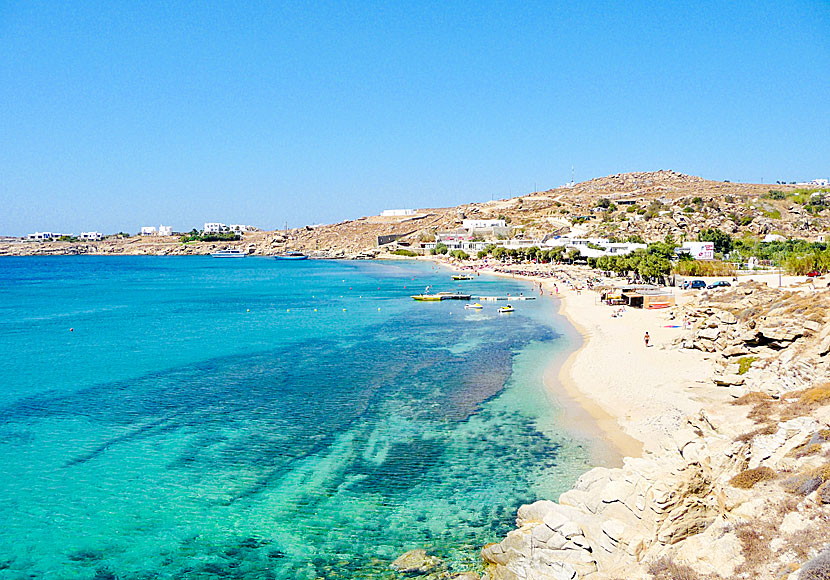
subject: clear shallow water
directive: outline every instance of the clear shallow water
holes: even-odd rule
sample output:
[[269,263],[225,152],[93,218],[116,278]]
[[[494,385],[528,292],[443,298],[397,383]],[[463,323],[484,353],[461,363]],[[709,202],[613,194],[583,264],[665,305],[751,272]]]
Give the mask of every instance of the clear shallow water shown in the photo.
[[[517,301],[514,315],[498,316],[493,302],[480,314],[463,310],[463,302],[416,303],[408,297],[431,283],[436,291],[459,286],[427,264],[311,261],[288,264],[269,259],[219,260],[201,257],[0,258],[0,578],[390,578],[389,562],[409,548],[426,547],[458,570],[477,566],[479,547],[510,530],[519,504],[559,494],[588,466],[589,451],[556,427],[555,410],[543,389],[542,374],[546,360],[568,346],[555,328],[551,301]],[[486,294],[530,292],[529,286],[511,280],[479,278],[462,284],[465,291]]]

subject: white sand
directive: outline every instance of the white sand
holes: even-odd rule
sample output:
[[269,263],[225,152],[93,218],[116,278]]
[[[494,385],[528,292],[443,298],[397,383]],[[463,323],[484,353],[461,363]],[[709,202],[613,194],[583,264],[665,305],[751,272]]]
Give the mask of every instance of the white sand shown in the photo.
[[[682,321],[670,321],[666,310],[644,310],[627,308],[621,318],[611,318],[614,307],[601,304],[596,292],[583,290],[581,295],[560,285],[561,313],[567,317],[585,339],[583,347],[573,354],[561,370],[559,380],[569,394],[586,407],[610,442],[625,456],[639,456],[643,450],[656,450],[679,427],[684,416],[699,410],[711,390],[712,365],[701,351],[683,351],[663,348],[683,332],[682,328],[665,328],[669,325],[682,325]],[[644,341],[646,330],[650,336],[650,346],[646,347]]]
[[[671,436],[681,425],[684,416],[697,413],[708,405],[718,405],[730,399],[726,389],[715,386],[712,380],[714,368],[709,354],[694,350],[667,348],[673,340],[683,334],[683,329],[667,326],[682,326],[682,318],[670,320],[670,310],[646,310],[627,308],[620,319],[610,316],[617,307],[601,304],[598,293],[587,289],[582,281],[598,274],[584,267],[554,266],[553,270],[583,286],[579,294],[572,286],[555,279],[513,275],[507,272],[494,272],[488,267],[481,272],[523,278],[536,283],[541,281],[546,294],[560,301],[560,313],[565,316],[583,337],[584,343],[560,368],[561,361],[555,361],[545,378],[552,395],[563,405],[566,425],[591,436],[603,439],[616,453],[609,454],[600,447],[601,463],[620,463],[622,456],[641,456],[643,452],[652,452],[669,443]],[[751,279],[778,287],[778,274],[757,273],[741,277],[741,281]],[[805,290],[809,288],[804,277],[783,276],[783,285]],[[674,290],[678,305],[684,305],[697,291]],[[551,266],[515,265],[515,269],[551,271]],[[484,264],[479,261],[464,262],[464,269],[481,268]],[[647,330],[651,346],[646,347],[643,340]],[[827,283],[823,278],[815,284],[823,286]]]
[[[546,376],[548,387],[563,409],[566,426],[604,442],[595,451],[601,464],[620,464],[623,456],[641,456],[644,451],[657,451],[680,425],[684,416],[698,411],[708,402],[727,399],[725,390],[714,387],[711,379],[714,369],[705,352],[664,348],[683,332],[683,328],[666,328],[675,325],[682,326],[682,320],[669,320],[668,310],[646,310],[627,308],[621,318],[611,318],[616,307],[601,304],[598,293],[583,287],[579,293],[571,286],[555,279],[523,276],[483,269],[486,273],[523,278],[536,283],[541,281],[546,294],[560,302],[560,311],[583,337],[583,345],[560,366],[561,361],[556,361]],[[596,272],[583,267],[557,266],[553,269],[577,281],[595,276]],[[691,293],[675,290],[678,304],[687,302]],[[644,333],[649,331],[651,347],[644,346]],[[520,270],[530,266],[515,266]],[[539,266],[544,271],[551,267]],[[608,453],[609,446],[615,453]]]

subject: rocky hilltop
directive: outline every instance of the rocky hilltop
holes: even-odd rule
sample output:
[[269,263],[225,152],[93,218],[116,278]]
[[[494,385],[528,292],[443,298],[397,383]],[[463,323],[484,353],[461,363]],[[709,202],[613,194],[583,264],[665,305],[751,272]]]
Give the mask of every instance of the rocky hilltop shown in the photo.
[[[518,237],[541,240],[546,235],[575,231],[581,235],[624,238],[637,235],[648,241],[663,240],[668,233],[678,239],[693,239],[701,229],[712,227],[734,234],[743,233],[759,236],[770,234],[804,237],[814,236],[830,230],[830,210],[811,211],[786,196],[798,190],[793,185],[754,184],[718,182],[665,170],[617,174],[563,187],[507,199],[442,208],[421,208],[413,215],[398,217],[369,216],[333,224],[280,231],[246,233],[242,241],[229,244],[245,249],[252,255],[272,255],[288,250],[301,250],[320,257],[341,258],[370,257],[401,246],[417,249],[421,242],[433,239],[436,232],[459,227],[463,219],[507,219]],[[132,237],[124,239],[108,238],[101,242],[56,242],[44,243],[0,242],[0,255],[23,254],[106,254],[173,255],[206,254],[230,245],[226,243],[180,243],[177,238]],[[395,242],[379,247],[377,239],[382,236],[398,238]],[[779,192],[771,198],[770,191]]]
[[748,281],[727,292],[706,292],[693,301],[668,313],[669,319],[684,320],[685,332],[666,348],[707,352],[715,371],[711,390],[717,393],[663,443],[640,458],[626,458],[622,468],[596,468],[583,475],[557,502],[542,500],[519,509],[515,529],[500,542],[483,549],[489,580],[548,579],[552,580],[646,578],[668,579],[783,578],[790,580],[816,580],[830,577],[830,386],[830,293],[807,287],[784,291]]

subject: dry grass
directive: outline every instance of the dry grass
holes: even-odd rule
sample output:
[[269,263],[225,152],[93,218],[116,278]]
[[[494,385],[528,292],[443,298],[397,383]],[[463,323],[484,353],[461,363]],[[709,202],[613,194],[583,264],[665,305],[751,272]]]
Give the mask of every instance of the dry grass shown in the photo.
[[729,483],[734,487],[745,489],[750,489],[759,482],[777,478],[776,472],[768,467],[762,466],[752,469],[748,469],[739,473],[731,479]]
[[752,431],[745,433],[739,435],[735,440],[742,442],[748,442],[755,438],[756,436],[761,435],[769,435],[774,434],[777,430],[777,426],[773,424],[768,424],[760,427]]
[[789,452],[788,456],[796,458],[801,458],[810,455],[815,455],[821,453],[824,443],[830,442],[830,429],[822,429],[812,434],[809,440],[796,447]]
[[648,565],[648,572],[653,576],[654,580],[704,580],[705,577],[696,573],[691,567],[674,563],[671,559],[664,557]]
[[808,415],[818,407],[830,404],[830,383],[826,383],[821,385],[785,395],[780,402],[786,407],[781,413],[781,419],[785,420]]
[[752,405],[763,402],[774,401],[773,397],[765,393],[757,391],[753,391],[748,393],[733,401],[731,404],[736,405]]
[[783,481],[784,488],[791,493],[804,496],[808,495],[823,486],[826,482],[830,481],[830,462],[817,468],[807,469],[801,471],[789,477]]
[[816,510],[811,514],[807,513],[803,514],[805,518],[811,519],[809,527],[789,535],[781,535],[779,529],[785,515],[795,510],[796,500],[789,500],[782,503],[775,512],[770,514],[772,519],[758,519],[738,525],[734,530],[742,545],[742,554],[745,560],[736,571],[735,578],[763,578],[784,577],[794,569],[793,564],[784,564],[778,559],[779,553],[773,553],[770,547],[771,540],[779,536],[784,541],[784,551],[791,552],[797,561],[804,562],[825,546],[830,536],[830,517],[822,510]]
[[776,536],[778,525],[768,520],[757,520],[741,524],[736,527],[735,532],[742,545],[742,554],[745,559],[739,568],[737,572],[747,572],[756,571],[762,566],[768,563],[773,556],[769,546],[770,540]]
[[[787,393],[779,401],[766,394],[758,392],[751,392],[733,401],[733,405],[752,405],[752,409],[748,412],[747,417],[757,423],[767,424],[809,415],[818,407],[830,404],[830,382],[803,390]],[[745,434],[740,437],[749,436]]]

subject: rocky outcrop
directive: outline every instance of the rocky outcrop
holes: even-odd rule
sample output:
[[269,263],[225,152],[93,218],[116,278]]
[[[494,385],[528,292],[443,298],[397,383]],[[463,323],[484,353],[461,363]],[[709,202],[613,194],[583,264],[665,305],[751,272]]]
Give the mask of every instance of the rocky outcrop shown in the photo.
[[[489,580],[650,578],[649,566],[668,560],[698,573],[729,577],[739,573],[747,577],[788,577],[793,580],[799,565],[823,546],[795,549],[806,525],[830,535],[830,522],[820,514],[830,494],[830,402],[830,387],[820,387],[829,380],[824,342],[830,334],[830,297],[826,294],[809,296],[743,285],[713,301],[709,295],[680,313],[694,322],[675,347],[710,351],[721,371],[714,383],[735,391],[736,398],[750,390],[757,394],[745,400],[758,402],[749,419],[746,406],[722,404],[685,419],[683,426],[658,450],[641,458],[626,458],[622,468],[595,468],[585,474],[557,502],[541,501],[519,508],[515,528],[501,542],[486,546],[482,552]],[[762,560],[746,546],[761,521],[772,537],[762,540],[788,549],[787,556]],[[815,387],[812,395],[788,395],[797,388]]]

